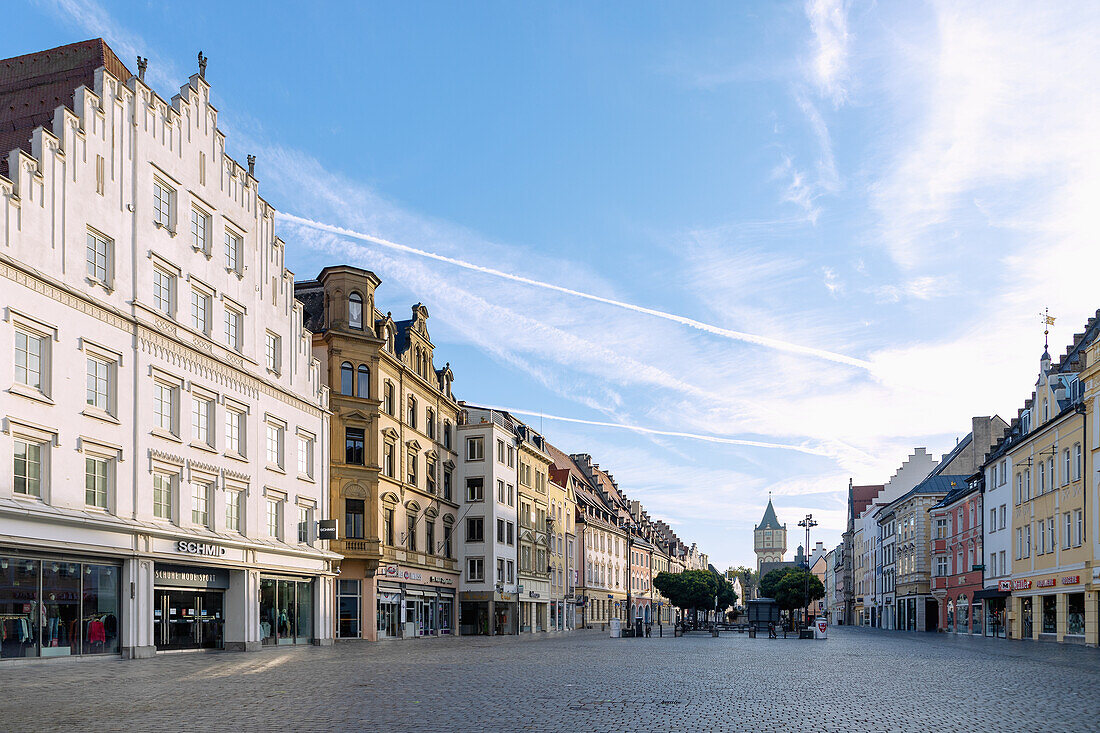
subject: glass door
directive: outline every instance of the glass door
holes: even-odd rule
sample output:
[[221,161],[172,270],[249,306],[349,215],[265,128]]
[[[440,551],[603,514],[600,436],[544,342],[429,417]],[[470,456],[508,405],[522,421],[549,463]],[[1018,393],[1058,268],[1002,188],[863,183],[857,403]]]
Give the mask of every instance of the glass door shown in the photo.
[[198,648],[219,649],[223,647],[223,630],[224,626],[223,603],[223,592],[196,592],[196,643]]
[[219,649],[223,647],[223,635],[224,623],[223,602],[224,594],[219,591],[208,591],[173,589],[155,589],[154,626],[157,650],[204,649]]
[[398,634],[399,618],[399,607],[397,602],[389,600],[378,600],[378,634],[379,638],[396,638]]
[[279,645],[295,644],[295,636],[297,612],[295,585],[294,581],[277,580],[277,599],[278,611],[276,627]]
[[338,613],[337,634],[339,638],[360,638],[361,583],[359,580],[338,580]]

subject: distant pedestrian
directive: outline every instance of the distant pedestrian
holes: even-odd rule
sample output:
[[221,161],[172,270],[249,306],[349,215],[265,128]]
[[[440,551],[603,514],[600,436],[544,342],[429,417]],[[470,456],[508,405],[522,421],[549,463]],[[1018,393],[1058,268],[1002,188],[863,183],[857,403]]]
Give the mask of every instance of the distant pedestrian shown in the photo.
[[652,625],[651,623],[647,624],[646,623],[645,632],[645,637],[647,638],[651,637]]
[[769,639],[777,639],[776,625],[775,622],[769,622]]

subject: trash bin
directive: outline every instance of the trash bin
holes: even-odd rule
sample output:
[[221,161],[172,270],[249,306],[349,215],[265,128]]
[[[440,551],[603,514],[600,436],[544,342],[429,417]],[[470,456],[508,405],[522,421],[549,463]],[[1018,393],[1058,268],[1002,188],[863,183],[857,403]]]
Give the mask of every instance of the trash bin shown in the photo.
[[621,620],[617,618],[611,618],[610,621],[610,638],[621,638]]
[[822,617],[816,617],[814,624],[814,639],[827,639],[827,633],[828,623],[826,618]]

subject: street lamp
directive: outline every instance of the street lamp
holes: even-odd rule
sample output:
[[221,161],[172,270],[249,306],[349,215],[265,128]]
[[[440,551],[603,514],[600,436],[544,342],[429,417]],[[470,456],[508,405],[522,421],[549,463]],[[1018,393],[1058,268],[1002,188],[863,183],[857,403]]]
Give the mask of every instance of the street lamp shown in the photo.
[[[809,584],[810,564],[809,560],[810,546],[810,528],[819,525],[813,518],[811,514],[807,514],[805,518],[798,523],[798,526],[804,527],[806,532],[806,539],[804,548],[807,573],[806,582],[806,590],[805,594],[806,600],[806,609],[804,609],[804,614],[807,618],[810,601],[809,596]],[[808,620],[804,618],[805,623],[808,627]]]

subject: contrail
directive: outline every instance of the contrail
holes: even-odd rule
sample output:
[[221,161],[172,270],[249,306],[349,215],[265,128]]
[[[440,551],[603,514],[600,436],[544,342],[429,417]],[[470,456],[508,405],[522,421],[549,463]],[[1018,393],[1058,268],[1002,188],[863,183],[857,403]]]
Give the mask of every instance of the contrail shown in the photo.
[[737,341],[754,344],[782,351],[810,356],[871,371],[873,365],[867,361],[830,351],[806,346],[754,334],[727,329],[682,316],[600,296],[529,278],[393,242],[377,237],[345,228],[312,220],[277,210],[276,217],[288,222],[345,237],[357,239],[388,248],[449,264],[466,269],[535,287],[541,288],[671,321],[715,335]]
[[641,433],[697,440],[714,443],[754,447],[789,450],[817,456],[829,456],[826,452],[803,446],[731,438],[677,431],[668,431],[621,423],[606,422],[558,416],[530,410],[488,405],[478,402],[476,407],[522,415],[535,416],[550,420],[595,426],[623,429]]

